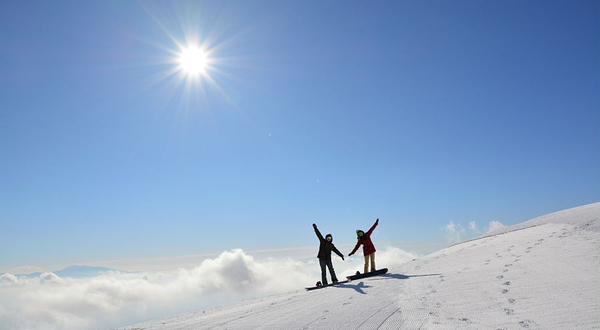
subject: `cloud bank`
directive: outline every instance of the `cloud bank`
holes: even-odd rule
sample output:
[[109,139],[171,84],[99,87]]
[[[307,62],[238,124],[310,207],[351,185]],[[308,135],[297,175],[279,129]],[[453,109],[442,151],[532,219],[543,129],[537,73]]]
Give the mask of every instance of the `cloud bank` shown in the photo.
[[494,231],[498,230],[506,226],[501,223],[498,221],[491,221],[488,226],[488,231],[487,229],[486,233],[490,233]]
[[455,224],[451,219],[448,224],[443,228],[446,238],[446,240],[451,244],[455,244],[463,241],[468,235],[467,230],[460,224]]
[[[129,273],[113,272],[90,278],[62,278],[52,273],[44,273],[37,278],[28,278],[6,274],[0,275],[0,329],[18,330],[77,329],[105,329],[129,324],[144,320],[236,301],[241,299],[298,290],[314,283],[320,278],[320,271],[316,257],[306,262],[287,258],[271,258],[259,260],[239,249],[224,252],[214,259],[207,259],[192,269],[181,269],[169,272]],[[392,267],[414,259],[415,255],[394,247],[379,249],[377,259],[378,265]],[[348,258],[345,263],[335,256],[334,265],[339,277],[351,274],[358,269],[362,269],[362,257]]]
[[[450,244],[456,244],[475,237],[481,234],[478,226],[476,222],[474,221],[469,222],[467,227],[465,227],[459,223],[457,224],[450,220],[442,229],[446,238],[447,242]],[[490,233],[506,226],[498,221],[490,221],[486,227],[485,234]]]

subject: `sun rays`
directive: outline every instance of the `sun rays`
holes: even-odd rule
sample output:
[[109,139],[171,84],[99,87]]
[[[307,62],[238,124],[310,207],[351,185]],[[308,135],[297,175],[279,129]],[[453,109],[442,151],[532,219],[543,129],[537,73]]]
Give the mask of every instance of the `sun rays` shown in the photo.
[[155,25],[163,34],[163,38],[158,38],[154,40],[145,40],[148,44],[163,53],[154,62],[155,70],[142,89],[161,88],[166,95],[166,104],[178,104],[189,110],[190,106],[205,105],[211,100],[216,101],[220,100],[232,105],[233,103],[220,84],[226,77],[232,78],[231,73],[225,72],[224,67],[226,63],[220,56],[220,51],[230,39],[223,36],[214,34],[215,28],[208,30],[206,26],[202,29],[201,18],[193,15],[196,10],[178,8],[174,11],[181,14],[176,17],[191,16],[184,19],[173,20],[170,16],[158,15],[155,11],[148,8],[144,8],[149,17],[154,21]]

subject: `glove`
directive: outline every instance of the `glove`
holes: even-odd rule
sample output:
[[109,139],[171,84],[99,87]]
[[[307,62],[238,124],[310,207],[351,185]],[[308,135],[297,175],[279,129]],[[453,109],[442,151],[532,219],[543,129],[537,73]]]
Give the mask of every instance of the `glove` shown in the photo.
[[314,223],[312,224],[313,228],[317,228],[317,225]]
[[345,260],[343,255],[342,257],[341,257],[343,261]]
[[379,221],[378,217],[376,220],[376,223],[380,222]]
[[352,256],[352,254],[348,254],[348,257]]

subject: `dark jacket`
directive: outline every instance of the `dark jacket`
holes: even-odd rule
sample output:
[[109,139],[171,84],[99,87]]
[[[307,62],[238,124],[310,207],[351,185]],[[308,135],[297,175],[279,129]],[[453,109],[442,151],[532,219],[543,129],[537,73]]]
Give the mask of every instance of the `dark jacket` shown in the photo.
[[363,252],[364,256],[368,255],[372,253],[376,252],[376,250],[370,238],[371,235],[374,230],[378,224],[378,220],[377,220],[374,225],[370,228],[368,232],[364,233],[363,236],[357,238],[357,242],[356,245],[350,254],[351,255],[355,253],[361,244],[363,245]]
[[[343,256],[340,251],[336,248],[332,242],[328,241],[322,236],[320,232],[315,225],[313,227],[317,236],[320,241],[320,245],[319,250],[317,257],[320,259],[331,259],[331,254],[332,250],[334,252],[343,259]],[[332,236],[329,234],[327,234],[327,236]]]

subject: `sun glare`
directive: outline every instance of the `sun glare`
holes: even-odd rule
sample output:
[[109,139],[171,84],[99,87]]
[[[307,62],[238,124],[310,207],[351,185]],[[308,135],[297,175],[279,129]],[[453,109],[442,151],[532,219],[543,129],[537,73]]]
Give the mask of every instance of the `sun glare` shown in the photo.
[[203,49],[196,47],[187,47],[189,48],[183,49],[179,57],[180,69],[187,74],[196,76],[206,74],[207,65],[209,64],[210,60],[207,54]]
[[[231,58],[224,59],[222,51],[227,48],[230,52],[234,48],[228,46],[232,41],[225,35],[217,35],[214,31],[225,31],[216,27],[212,31],[207,25],[205,30],[199,28],[204,25],[197,14],[205,11],[186,8],[181,12],[184,8],[175,7],[173,10],[178,14],[171,17],[179,19],[173,22],[164,16],[165,20],[161,20],[162,14],[152,13],[153,9],[148,9],[148,13],[157,26],[164,34],[157,39],[148,41],[149,45],[159,50],[160,54],[153,55],[149,53],[148,62],[156,67],[156,72],[148,83],[148,88],[165,84],[164,88],[170,99],[179,99],[182,105],[188,106],[195,102],[203,102],[216,95],[231,103],[233,103],[220,84],[221,80],[232,77],[227,65],[232,63]],[[180,27],[172,30],[168,27]]]

